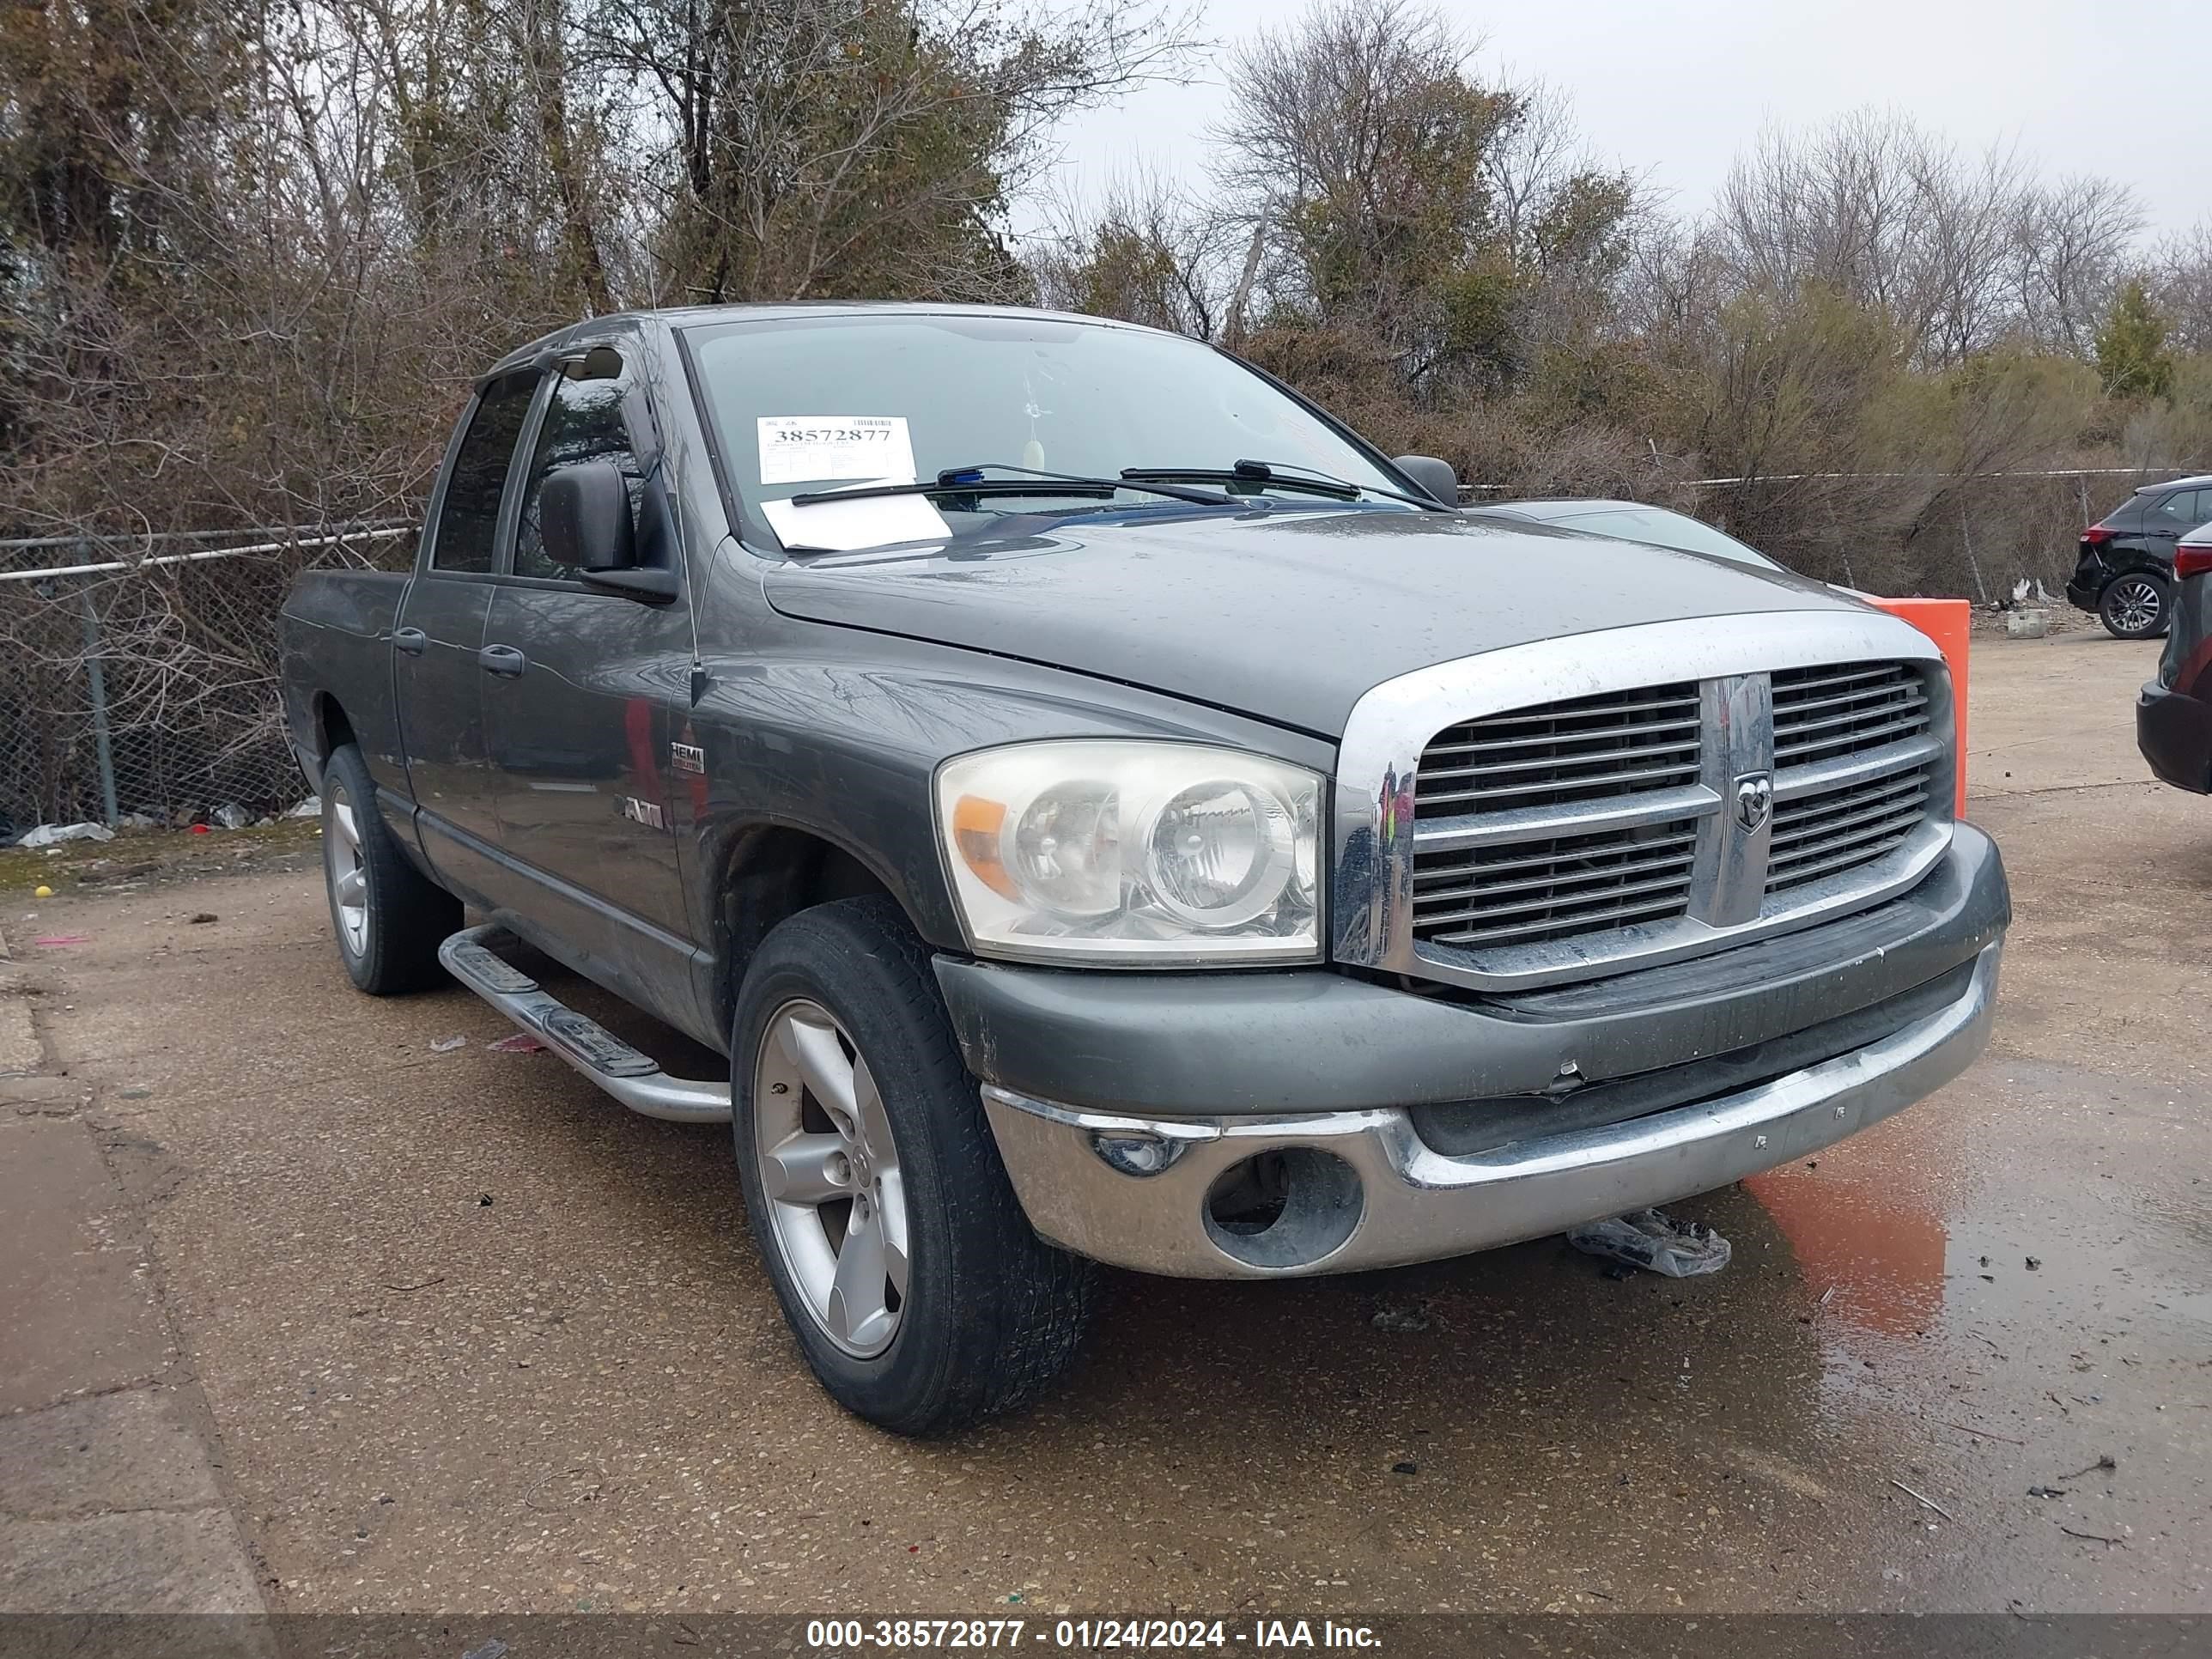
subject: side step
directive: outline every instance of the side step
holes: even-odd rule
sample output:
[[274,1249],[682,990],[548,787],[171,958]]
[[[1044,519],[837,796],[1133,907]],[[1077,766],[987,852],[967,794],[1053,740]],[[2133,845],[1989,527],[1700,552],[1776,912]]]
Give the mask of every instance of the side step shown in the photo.
[[702,1123],[729,1121],[732,1108],[729,1083],[678,1079],[664,1072],[654,1060],[543,990],[533,979],[495,952],[487,941],[505,932],[495,923],[457,932],[441,943],[439,953],[442,964],[455,979],[532,1035],[621,1103],[642,1115],[673,1121]]

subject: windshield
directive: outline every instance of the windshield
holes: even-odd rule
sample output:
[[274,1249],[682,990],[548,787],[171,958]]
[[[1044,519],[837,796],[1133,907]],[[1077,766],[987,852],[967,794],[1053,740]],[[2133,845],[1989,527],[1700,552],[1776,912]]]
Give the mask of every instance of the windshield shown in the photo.
[[1777,562],[1720,531],[1687,515],[1658,508],[1620,508],[1561,517],[1553,521],[1572,529],[1676,549],[1712,555],[1765,568],[1780,568]]
[[[1017,477],[994,466],[1116,481],[1124,469],[1228,472],[1240,460],[1266,460],[1284,477],[1209,483],[1206,490],[1310,509],[1329,503],[1293,487],[1300,468],[1371,490],[1403,489],[1359,449],[1259,375],[1197,342],[1131,329],[1027,314],[922,314],[805,317],[710,325],[688,333],[702,395],[735,493],[764,516],[786,545],[865,546],[963,532],[1018,514],[1194,510],[1191,504],[1129,489],[1073,495],[1041,479],[1035,491],[1006,488]],[[792,495],[934,479],[943,471],[983,467],[991,493],[793,507]]]

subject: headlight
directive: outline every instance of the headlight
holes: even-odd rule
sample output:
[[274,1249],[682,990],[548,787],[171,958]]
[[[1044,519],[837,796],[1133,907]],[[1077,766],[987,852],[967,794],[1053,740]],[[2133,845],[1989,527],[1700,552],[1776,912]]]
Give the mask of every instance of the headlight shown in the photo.
[[1141,966],[1318,960],[1320,954],[1317,894],[1320,777],[1302,768],[1231,750],[1166,742],[1060,741],[1015,745],[959,757],[943,765],[937,777],[939,819],[954,886],[972,943],[984,955]]

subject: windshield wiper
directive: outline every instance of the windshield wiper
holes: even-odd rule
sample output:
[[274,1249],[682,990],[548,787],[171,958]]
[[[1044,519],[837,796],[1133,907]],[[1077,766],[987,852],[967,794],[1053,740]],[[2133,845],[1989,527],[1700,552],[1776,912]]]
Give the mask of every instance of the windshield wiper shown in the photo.
[[1238,459],[1229,470],[1194,467],[1154,467],[1123,469],[1121,476],[1126,480],[1188,478],[1210,482],[1261,483],[1344,501],[1358,500],[1363,494],[1377,495],[1431,510],[1442,510],[1440,504],[1428,499],[1381,486],[1358,484],[1298,464]]
[[[1117,490],[1131,489],[1212,507],[1239,505],[1231,497],[1217,492],[1147,482],[1127,476],[1115,479],[1045,471],[1001,463],[987,462],[940,470],[934,482],[872,486],[857,489],[804,492],[788,498],[799,506],[910,495],[1060,495],[1109,496]],[[984,478],[985,470],[1024,475],[1018,478]]]

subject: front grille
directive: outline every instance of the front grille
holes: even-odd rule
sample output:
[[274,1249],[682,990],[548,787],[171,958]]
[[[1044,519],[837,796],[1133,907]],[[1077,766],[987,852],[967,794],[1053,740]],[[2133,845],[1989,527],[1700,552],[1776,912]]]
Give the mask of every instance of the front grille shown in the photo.
[[1531,944],[1679,917],[1686,913],[1698,835],[1697,819],[1685,818],[1635,829],[1509,844],[1497,848],[1418,857],[1414,874],[1414,931],[1416,937],[1463,948]]
[[[1856,663],[1778,671],[1772,677],[1776,781],[1785,786],[1792,768],[1821,768],[1926,736],[1929,722],[1928,690],[1919,673],[1907,664]],[[1924,765],[1809,792],[1791,793],[1776,805],[1765,890],[1771,895],[1820,881],[1881,859],[1905,843],[1925,819],[1934,779],[1930,767]]]
[[[1439,729],[1423,748],[1414,778],[1410,933],[1432,962],[1488,975],[1559,976],[1709,939],[1705,928],[1730,931],[1848,895],[1855,880],[1875,896],[1899,873],[1900,849],[1924,849],[1923,824],[1948,804],[1950,773],[1931,726],[1942,682],[1911,661],[1849,661],[1720,679],[1645,685],[1490,714]],[[1761,775],[1771,775],[1771,828],[1740,802]]]
[[1924,819],[1929,794],[1930,774],[1925,766],[1838,790],[1778,804],[1776,811],[1765,890],[1771,894],[1812,882],[1879,859],[1905,843]]
[[1775,672],[1771,678],[1775,740],[1774,767],[1778,773],[1796,766],[1838,758],[1920,735],[1928,729],[1928,696],[1918,672],[1900,662],[1820,665]]
[[1416,816],[1457,815],[1556,805],[1682,786],[1698,781],[1703,727],[1698,685],[1685,683],[1592,696],[1509,712],[1454,726],[1435,735],[1422,754],[1416,784]]

